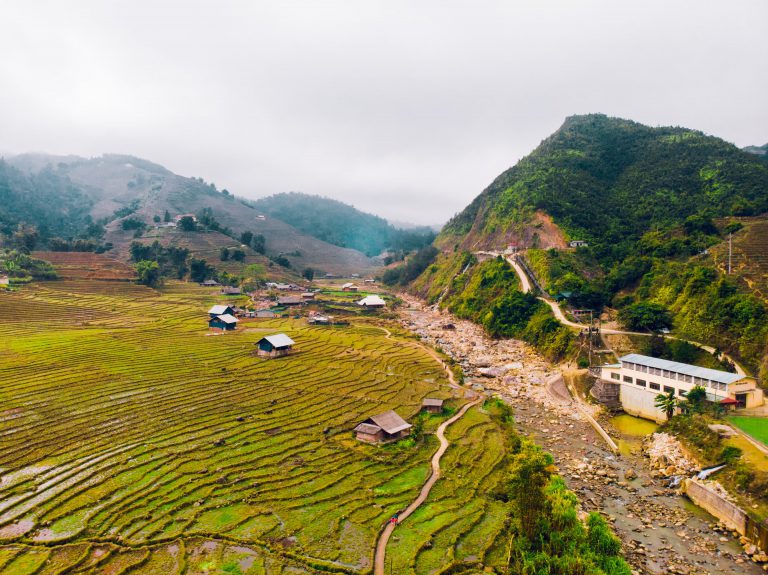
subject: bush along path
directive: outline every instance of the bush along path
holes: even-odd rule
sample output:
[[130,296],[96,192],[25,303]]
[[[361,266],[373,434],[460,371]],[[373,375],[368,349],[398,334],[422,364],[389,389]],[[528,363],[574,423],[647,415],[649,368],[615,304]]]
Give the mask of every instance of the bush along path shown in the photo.
[[418,496],[403,512],[398,515],[394,521],[390,520],[385,527],[380,536],[376,547],[374,567],[374,575],[385,575],[386,546],[397,525],[401,523],[421,505],[425,502],[432,488],[441,476],[440,460],[450,445],[444,434],[447,427],[459,419],[472,407],[480,402],[484,398],[479,398],[464,405],[457,414],[444,422],[437,429],[436,435],[440,443],[439,449],[433,456],[431,462],[432,473],[422,488]]

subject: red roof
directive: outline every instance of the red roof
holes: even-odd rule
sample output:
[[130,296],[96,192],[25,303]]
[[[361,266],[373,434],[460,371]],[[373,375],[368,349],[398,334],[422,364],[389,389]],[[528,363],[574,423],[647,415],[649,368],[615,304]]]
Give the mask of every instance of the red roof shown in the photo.
[[739,402],[733,398],[727,397],[725,398],[719,402],[722,405],[727,405],[738,404]]

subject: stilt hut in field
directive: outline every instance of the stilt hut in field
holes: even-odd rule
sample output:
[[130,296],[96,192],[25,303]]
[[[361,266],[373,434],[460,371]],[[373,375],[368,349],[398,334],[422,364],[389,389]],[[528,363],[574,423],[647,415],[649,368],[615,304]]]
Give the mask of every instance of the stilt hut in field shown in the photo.
[[292,339],[285,334],[280,333],[264,337],[257,342],[259,356],[272,358],[284,356],[290,354],[293,350],[295,343]]
[[403,419],[395,412],[391,410],[380,414],[372,416],[361,423],[354,430],[358,440],[370,443],[378,443],[397,440],[405,437],[409,434],[409,430],[412,426]]

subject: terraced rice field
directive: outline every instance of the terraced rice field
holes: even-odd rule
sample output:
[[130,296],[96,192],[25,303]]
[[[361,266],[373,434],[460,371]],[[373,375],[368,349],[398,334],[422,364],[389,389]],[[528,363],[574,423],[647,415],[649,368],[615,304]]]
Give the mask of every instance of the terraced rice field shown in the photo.
[[[382,329],[362,322],[343,328],[314,328],[297,319],[244,320],[235,333],[208,336],[205,310],[217,300],[202,288],[174,282],[159,291],[128,283],[63,281],[32,285],[0,298],[0,559],[1,573],[233,573],[298,574],[325,571],[369,573],[377,533],[387,518],[414,498],[427,474],[429,457],[438,443],[431,436],[416,448],[366,446],[352,439],[351,428],[368,415],[394,408],[407,419],[415,415],[424,396],[451,397],[442,367],[415,342],[385,337]],[[469,502],[479,485],[492,482],[501,447],[493,447],[493,427],[481,413],[462,430],[450,428],[452,440],[470,434],[444,457],[447,474],[412,524],[414,548],[394,543],[395,563],[439,565],[449,560],[424,547],[425,537],[447,537],[453,546],[452,557],[495,552],[484,537],[499,530],[499,512],[490,501]],[[283,331],[297,342],[296,355],[268,361],[255,357],[255,342],[266,334]],[[484,461],[481,477],[469,472],[473,460]]]
[[102,254],[98,254],[90,252],[34,252],[34,256],[49,262],[55,267],[61,279],[119,280],[133,280],[136,276],[135,270],[131,266]]

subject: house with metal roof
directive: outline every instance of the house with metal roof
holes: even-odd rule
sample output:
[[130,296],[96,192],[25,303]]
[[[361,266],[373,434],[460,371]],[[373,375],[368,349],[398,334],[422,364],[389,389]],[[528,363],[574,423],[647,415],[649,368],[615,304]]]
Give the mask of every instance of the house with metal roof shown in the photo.
[[295,343],[292,339],[285,334],[281,333],[262,337],[256,344],[258,347],[258,355],[262,357],[267,357],[272,358],[284,356],[290,354],[293,350]]
[[422,403],[422,411],[425,411],[429,413],[440,413],[442,412],[444,400],[435,398],[425,398]]
[[386,302],[380,296],[376,295],[369,295],[358,301],[357,304],[363,307],[368,308],[381,308],[386,306]]
[[228,305],[213,305],[208,311],[210,318],[213,318],[224,314],[235,315],[233,307]]
[[356,435],[356,439],[370,443],[378,443],[397,440],[408,436],[411,426],[394,411],[390,410],[381,414],[375,415],[370,417],[355,427],[354,431]]
[[209,328],[215,329],[219,329],[224,331],[228,331],[236,329],[238,319],[230,314],[226,313],[210,318],[209,321]]
[[590,368],[590,372],[598,378],[591,392],[600,402],[613,407],[620,407],[629,414],[661,422],[667,417],[655,404],[657,395],[671,393],[683,400],[691,389],[698,386],[705,389],[709,401],[745,408],[760,406],[764,404],[764,394],[753,377],[637,354],[628,354],[619,358],[619,363]]

